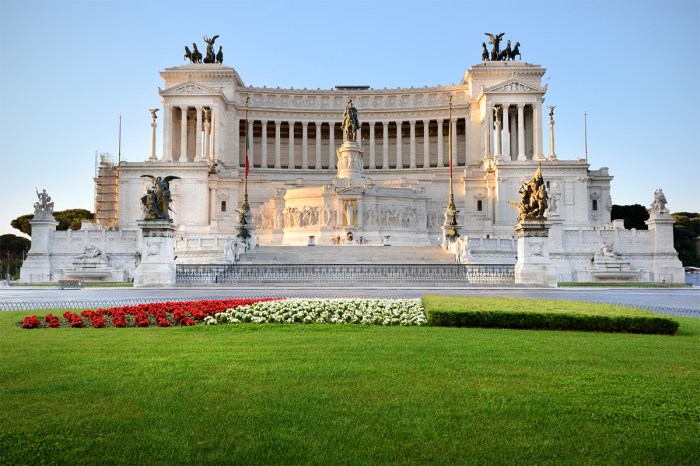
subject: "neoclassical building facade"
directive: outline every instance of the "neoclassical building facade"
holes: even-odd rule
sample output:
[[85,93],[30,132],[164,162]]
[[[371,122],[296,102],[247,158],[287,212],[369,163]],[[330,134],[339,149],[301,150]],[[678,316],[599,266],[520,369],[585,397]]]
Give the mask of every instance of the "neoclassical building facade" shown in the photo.
[[[326,90],[268,88],[245,85],[236,69],[218,64],[190,64],[162,70],[163,87],[158,89],[162,104],[161,117],[153,123],[162,126],[163,139],[158,145],[154,135],[152,152],[141,162],[121,162],[117,167],[116,205],[118,241],[101,240],[105,250],[119,247],[120,266],[128,280],[133,270],[128,258],[130,240],[138,250],[138,236],[125,233],[138,230],[144,215],[141,200],[150,182],[143,175],[180,177],[171,184],[177,263],[213,263],[220,257],[227,239],[236,235],[243,196],[246,152],[250,168],[247,186],[256,246],[306,246],[312,237],[318,246],[339,247],[351,244],[381,245],[388,237],[393,245],[437,246],[443,243],[442,231],[451,175],[460,236],[453,250],[456,260],[467,263],[515,264],[517,253],[515,226],[519,212],[508,201],[519,199],[520,186],[540,167],[550,200],[547,218],[551,225],[548,242],[551,263],[559,281],[586,281],[609,280],[610,263],[593,260],[605,244],[612,244],[617,255],[607,255],[623,280],[683,282],[683,272],[674,250],[668,212],[653,216],[648,231],[625,230],[619,222],[611,222],[611,176],[606,167],[591,169],[586,159],[562,157],[554,151],[553,117],[542,119],[547,86],[542,86],[543,66],[519,61],[488,61],[469,67],[458,85],[374,90],[366,86],[341,86]],[[343,112],[350,100],[357,110],[360,126],[357,132],[361,166],[352,167],[352,178],[343,174],[351,167],[339,166],[339,149],[346,138],[340,126]],[[66,267],[75,246],[62,246],[68,257],[55,259],[54,274]]]

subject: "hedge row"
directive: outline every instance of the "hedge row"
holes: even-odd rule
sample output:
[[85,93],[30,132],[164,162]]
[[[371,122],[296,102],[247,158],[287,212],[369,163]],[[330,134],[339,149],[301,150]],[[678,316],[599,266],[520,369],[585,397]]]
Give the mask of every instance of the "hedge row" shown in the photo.
[[[630,309],[620,309],[620,314],[613,311],[585,313],[569,309],[563,309],[558,312],[548,309],[540,311],[528,309],[521,311],[510,309],[494,309],[486,310],[480,305],[476,309],[468,307],[468,305],[460,306],[459,298],[438,299],[429,296],[424,298],[424,303],[427,322],[429,326],[500,328],[544,330],[567,330],[653,334],[674,334],[679,326],[678,322],[666,317],[661,317],[645,311],[638,311],[638,315],[630,315]],[[529,300],[519,300],[525,302]]]

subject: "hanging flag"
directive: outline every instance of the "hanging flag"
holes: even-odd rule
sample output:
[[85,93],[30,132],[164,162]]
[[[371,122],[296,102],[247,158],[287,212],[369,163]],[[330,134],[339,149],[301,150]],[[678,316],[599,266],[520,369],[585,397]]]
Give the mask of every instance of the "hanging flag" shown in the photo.
[[246,97],[245,108],[245,133],[246,137],[245,156],[245,177],[247,178],[249,174],[250,168],[249,160],[248,155],[249,146],[248,123],[248,99],[250,98]]

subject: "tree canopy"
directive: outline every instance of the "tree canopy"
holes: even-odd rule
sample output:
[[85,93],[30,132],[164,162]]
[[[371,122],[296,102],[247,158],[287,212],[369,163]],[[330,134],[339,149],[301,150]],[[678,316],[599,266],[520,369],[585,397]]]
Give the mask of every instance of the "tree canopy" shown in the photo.
[[613,205],[611,212],[611,220],[624,219],[624,226],[626,229],[630,229],[634,228],[638,230],[644,230],[648,229],[647,225],[644,222],[649,219],[649,214],[646,208],[639,204],[632,205]]
[[700,213],[679,212],[671,214],[676,221],[674,225],[674,246],[684,266],[689,266],[700,267],[700,256],[697,249],[697,242],[700,237]]
[[29,239],[12,234],[6,234],[4,235],[0,235],[0,270],[3,274],[7,273],[13,276],[17,276],[25,254],[29,250],[31,243]]
[[[67,210],[59,211],[52,213],[58,223],[57,230],[66,230],[70,229],[75,230],[80,230],[82,220],[94,220],[94,214],[86,209],[69,209]],[[28,222],[34,218],[34,214],[27,214],[16,218],[10,222],[12,227],[26,234],[31,236],[31,224]]]

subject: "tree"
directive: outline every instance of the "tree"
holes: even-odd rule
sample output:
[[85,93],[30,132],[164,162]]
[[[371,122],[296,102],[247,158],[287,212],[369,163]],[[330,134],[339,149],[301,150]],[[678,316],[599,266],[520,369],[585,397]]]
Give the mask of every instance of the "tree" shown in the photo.
[[[82,220],[94,220],[94,214],[86,209],[69,209],[67,210],[59,211],[52,213],[58,223],[57,230],[66,230],[70,229],[75,230],[80,230]],[[11,221],[11,226],[28,235],[31,236],[31,224],[28,222],[34,218],[34,214],[25,214]]]
[[681,259],[683,266],[689,266],[700,267],[700,256],[697,249],[698,239],[700,236],[700,213],[679,212],[671,214],[676,221],[674,225],[674,247],[679,254],[679,258]]
[[19,270],[26,254],[30,247],[31,243],[29,239],[11,234],[0,235],[0,269],[3,275],[8,274],[15,276],[19,274]]
[[647,230],[648,228],[644,222],[649,219],[649,214],[647,210],[644,206],[637,204],[632,205],[613,205],[611,212],[611,220],[624,219],[624,227],[627,229]]

